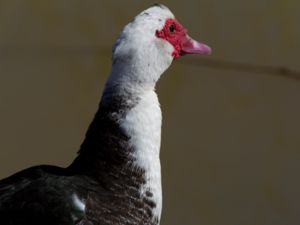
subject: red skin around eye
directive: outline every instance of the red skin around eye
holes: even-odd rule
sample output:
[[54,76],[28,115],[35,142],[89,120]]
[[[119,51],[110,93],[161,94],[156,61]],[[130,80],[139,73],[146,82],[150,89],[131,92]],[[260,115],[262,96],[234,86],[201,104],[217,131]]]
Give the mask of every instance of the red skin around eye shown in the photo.
[[[171,19],[167,19],[163,28],[159,31],[157,29],[156,34],[156,36],[165,40],[172,44],[174,48],[172,55],[175,58],[177,58],[183,55],[182,48],[182,41],[183,37],[185,37],[187,33],[187,29],[184,28],[177,20],[173,19],[169,18]],[[171,24],[173,24],[175,28],[173,32],[171,32],[169,28]]]

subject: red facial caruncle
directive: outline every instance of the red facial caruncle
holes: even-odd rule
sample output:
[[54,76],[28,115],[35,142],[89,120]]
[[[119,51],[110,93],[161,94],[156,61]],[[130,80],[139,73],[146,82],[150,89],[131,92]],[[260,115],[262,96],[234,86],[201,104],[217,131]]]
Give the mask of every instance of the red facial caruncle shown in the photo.
[[161,30],[157,30],[156,32],[156,36],[165,40],[169,42],[174,48],[172,55],[175,59],[185,54],[210,54],[212,49],[208,46],[202,43],[196,41],[189,37],[187,33],[187,29],[185,29],[176,19],[172,19],[170,18],[168,19],[167,19],[164,26]]

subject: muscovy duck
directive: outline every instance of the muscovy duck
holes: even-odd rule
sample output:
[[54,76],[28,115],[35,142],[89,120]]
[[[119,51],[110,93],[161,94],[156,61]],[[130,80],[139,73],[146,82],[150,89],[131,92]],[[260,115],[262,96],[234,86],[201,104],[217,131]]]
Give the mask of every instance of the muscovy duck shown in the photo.
[[159,225],[162,205],[160,162],[159,156],[161,133],[161,112],[157,96],[155,92],[155,85],[161,75],[171,64],[174,59],[188,53],[201,54],[209,54],[212,50],[207,46],[194,40],[188,36],[187,31],[175,18],[169,9],[164,5],[156,4],[137,15],[132,22],[125,26],[113,48],[112,69],[104,89],[98,110],[87,132],[78,154],[72,164],[66,168],[45,165],[28,168],[0,181],[0,224],[7,225],[129,225]]

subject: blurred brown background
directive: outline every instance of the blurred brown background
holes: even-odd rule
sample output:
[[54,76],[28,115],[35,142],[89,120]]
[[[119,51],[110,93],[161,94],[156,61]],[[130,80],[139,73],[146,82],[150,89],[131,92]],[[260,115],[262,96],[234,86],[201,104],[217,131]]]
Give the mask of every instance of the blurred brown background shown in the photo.
[[[290,0],[276,0],[270,1],[206,0],[196,1],[187,0],[183,1],[162,1],[190,31],[190,35],[213,46],[213,55],[208,57],[198,56],[187,56],[175,61],[172,66],[163,77],[157,87],[163,111],[163,129],[161,150],[164,196],[162,225],[289,225],[300,224],[300,182],[299,177],[300,163],[300,124],[299,115],[300,81],[282,76],[253,72],[238,68],[225,69],[213,63],[208,66],[202,66],[203,60],[223,60],[236,63],[246,63],[278,67],[284,66],[299,72],[300,26],[300,1]],[[134,16],[155,2],[132,0],[128,1],[64,0],[38,1],[1,0],[0,6],[0,178],[4,177],[31,165],[42,164],[68,165],[75,156],[87,128],[97,108],[104,82],[110,69],[111,47],[120,31]]]

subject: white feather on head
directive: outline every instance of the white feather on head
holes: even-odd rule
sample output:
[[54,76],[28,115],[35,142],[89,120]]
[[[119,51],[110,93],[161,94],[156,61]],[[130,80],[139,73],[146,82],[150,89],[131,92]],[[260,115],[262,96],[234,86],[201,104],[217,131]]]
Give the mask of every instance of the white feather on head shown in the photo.
[[161,75],[171,64],[173,60],[172,51],[173,53],[173,46],[169,43],[155,36],[156,31],[162,29],[165,23],[168,18],[174,18],[174,16],[168,8],[162,5],[155,5],[143,11],[134,18],[133,21],[126,25],[120,34],[113,48],[113,69],[111,75],[110,82],[115,82],[119,83],[124,81],[152,86],[154,87]]

